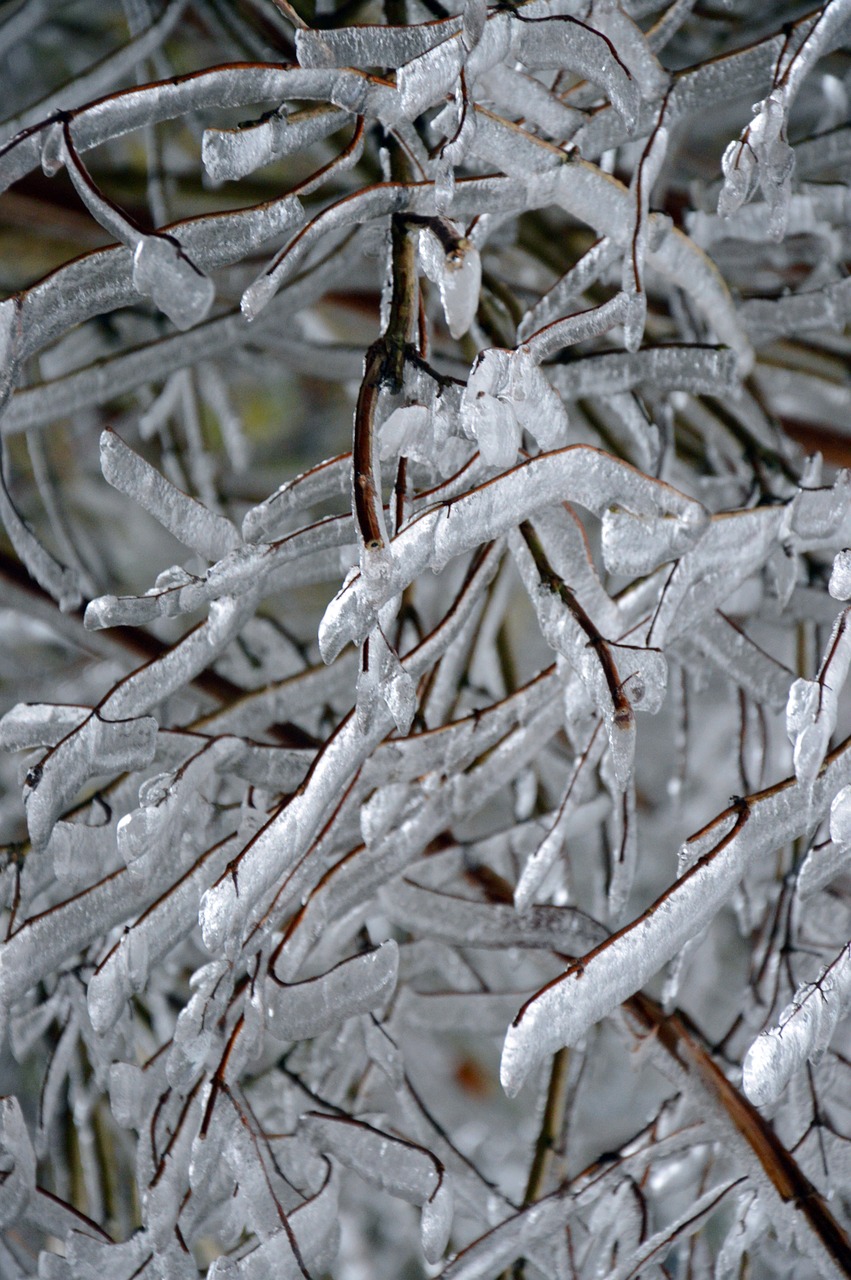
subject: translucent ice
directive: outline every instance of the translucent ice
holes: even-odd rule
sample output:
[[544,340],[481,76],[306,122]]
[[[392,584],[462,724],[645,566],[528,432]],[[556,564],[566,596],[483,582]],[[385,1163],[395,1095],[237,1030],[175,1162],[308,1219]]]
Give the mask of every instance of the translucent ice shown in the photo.
[[827,1048],[839,1021],[851,1002],[851,944],[847,944],[831,964],[823,969],[816,980],[799,988],[792,1003],[783,1011],[777,1025],[762,1033],[748,1051],[743,1068],[743,1086],[748,1097],[757,1105],[764,1105],[775,1100],[786,1086],[794,1072],[802,1067],[807,1060],[816,1060]]
[[36,1163],[35,1155],[20,1105],[15,1096],[0,1097],[0,1224],[5,1228],[16,1224],[35,1189]]
[[101,468],[106,479],[116,489],[135,500],[186,546],[212,561],[216,561],[241,544],[240,535],[230,521],[215,513],[179,489],[130,447],[110,428],[101,434],[100,447]]
[[845,549],[835,555],[829,586],[830,595],[836,600],[846,600],[851,599],[851,550]]
[[272,978],[266,985],[265,1018],[270,1032],[279,1040],[286,1041],[309,1039],[352,1016],[368,1012],[384,1003],[394,991],[398,969],[398,946],[392,939],[372,951],[342,961],[328,973],[301,983],[285,985]]
[[179,244],[171,237],[157,235],[142,237],[135,250],[133,260],[133,284],[142,295],[151,297],[157,307],[169,317],[178,329],[185,330],[201,322],[210,310],[214,295],[213,283],[184,253]]

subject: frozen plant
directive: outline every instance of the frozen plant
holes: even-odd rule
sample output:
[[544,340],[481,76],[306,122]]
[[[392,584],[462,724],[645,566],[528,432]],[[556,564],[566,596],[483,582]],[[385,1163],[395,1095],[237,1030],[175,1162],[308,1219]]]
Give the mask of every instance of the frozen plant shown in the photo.
[[850,340],[851,2],[640,0],[467,0],[456,13],[439,0],[14,0],[1,8],[0,431],[3,927],[0,944],[0,1277],[52,1280],[397,1280],[559,1280],[851,1276],[851,699]]

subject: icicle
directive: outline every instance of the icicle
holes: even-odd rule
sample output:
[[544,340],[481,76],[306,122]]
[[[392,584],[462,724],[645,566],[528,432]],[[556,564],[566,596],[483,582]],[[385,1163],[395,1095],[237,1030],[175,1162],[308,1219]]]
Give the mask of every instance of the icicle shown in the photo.
[[851,599],[851,550],[845,549],[835,555],[828,589],[831,596],[835,599],[842,601]]

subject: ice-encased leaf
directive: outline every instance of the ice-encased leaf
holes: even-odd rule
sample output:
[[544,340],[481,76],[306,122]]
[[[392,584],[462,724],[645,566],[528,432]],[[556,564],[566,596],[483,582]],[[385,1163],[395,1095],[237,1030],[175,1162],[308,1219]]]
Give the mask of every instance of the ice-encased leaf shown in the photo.
[[186,254],[174,238],[162,235],[150,235],[142,238],[136,247],[133,257],[133,285],[144,296],[150,296],[157,307],[181,330],[189,329],[203,320],[211,308],[215,292],[212,280],[201,271]]
[[282,984],[271,974],[265,985],[264,1012],[268,1031],[279,1040],[292,1041],[311,1038],[354,1015],[369,1012],[384,1003],[395,989],[398,971],[398,945],[391,940],[370,951],[342,961],[327,973],[297,984]]
[[180,490],[123,441],[113,430],[107,429],[101,434],[100,447],[101,470],[109,484],[137,502],[182,543],[208,560],[217,561],[241,545],[241,537],[232,523]]
[[743,1064],[743,1086],[746,1094],[755,1105],[765,1105],[778,1098],[796,1070],[800,1069],[807,1060],[816,1061],[826,1050],[840,1019],[851,1003],[851,944],[847,944],[831,963],[822,969],[816,980],[799,987],[793,1000],[782,1013],[777,1024],[761,1034],[748,1051]]
[[36,1167],[36,1158],[19,1102],[15,1096],[0,1097],[0,1225],[4,1228],[14,1226],[18,1221],[35,1189]]

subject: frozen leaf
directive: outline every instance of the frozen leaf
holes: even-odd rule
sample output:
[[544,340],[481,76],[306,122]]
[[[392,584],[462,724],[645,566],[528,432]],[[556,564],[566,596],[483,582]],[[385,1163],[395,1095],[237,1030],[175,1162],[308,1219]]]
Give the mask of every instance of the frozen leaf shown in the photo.
[[170,237],[158,235],[143,237],[136,247],[133,257],[133,285],[144,296],[150,296],[158,308],[165,313],[178,329],[185,330],[201,322],[210,310],[214,296],[214,287],[212,282],[183,251],[178,242]]

